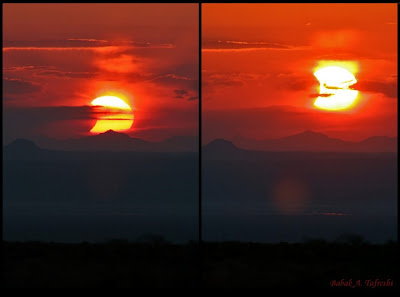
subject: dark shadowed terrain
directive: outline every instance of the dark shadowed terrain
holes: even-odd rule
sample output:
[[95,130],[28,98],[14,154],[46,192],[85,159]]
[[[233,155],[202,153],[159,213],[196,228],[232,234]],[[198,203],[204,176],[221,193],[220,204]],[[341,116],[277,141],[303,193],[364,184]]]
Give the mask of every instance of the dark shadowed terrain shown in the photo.
[[236,241],[277,242],[283,241],[297,242],[310,237],[322,238],[332,240],[343,233],[354,233],[362,236],[369,241],[382,244],[388,240],[395,240],[397,236],[397,153],[357,152],[272,152],[243,150],[226,140],[216,140],[203,148],[202,171],[203,238],[212,241]]
[[217,141],[204,148],[202,168],[203,242],[200,247],[196,242],[198,235],[198,153],[147,152],[65,151],[44,149],[27,140],[19,140],[3,150],[3,287],[106,288],[147,288],[151,287],[296,288],[311,289],[315,288],[350,289],[346,286],[332,287],[333,281],[360,281],[363,288],[370,289],[365,282],[369,280],[392,281],[395,290],[398,286],[398,260],[396,239],[397,229],[397,159],[396,153],[356,152],[268,152],[243,150],[226,141]]
[[18,140],[4,148],[3,161],[3,234],[5,240],[37,240],[63,242],[79,242],[83,241],[98,242],[115,238],[123,238],[134,240],[144,234],[158,234],[173,242],[185,242],[198,239],[198,154],[189,152],[122,152],[58,151],[42,149],[28,140]]
[[[318,288],[328,288],[340,291],[344,289],[354,290],[355,288],[381,291],[387,289],[392,291],[398,289],[398,261],[397,244],[392,242],[382,245],[367,244],[357,236],[351,236],[350,240],[327,242],[319,239],[298,243],[290,243],[284,242],[273,244],[235,242],[208,243],[204,244],[205,263],[204,268],[204,286],[219,288],[298,288],[309,291]],[[374,281],[378,279],[392,285],[373,288],[367,285],[365,281]],[[360,286],[353,288],[344,285],[334,286],[343,281],[348,282],[352,280],[353,287],[360,280]]]
[[158,288],[184,287],[189,288],[199,286],[198,251],[197,244],[193,243],[182,245],[168,244],[156,238],[149,241],[132,243],[125,240],[114,240],[103,243],[91,243],[83,242],[78,244],[31,242],[3,242],[3,287],[10,288],[147,288],[153,287]]
[[346,141],[339,139],[330,137],[322,133],[321,133],[308,130],[301,133],[284,137],[273,139],[266,139],[258,140],[240,137],[236,137],[233,142],[241,148],[250,150],[269,151],[302,151],[319,152],[323,151],[328,152],[397,152],[397,138],[384,136],[373,136],[360,141]]
[[[332,287],[333,281],[346,281],[353,280],[353,286],[359,279],[361,288],[380,291],[398,289],[397,243],[389,242],[383,245],[368,244],[359,236],[345,235],[332,242],[317,239],[292,244],[284,242],[273,244],[234,242],[205,242],[200,247],[193,242],[183,245],[168,244],[159,238],[154,237],[149,241],[135,243],[122,240],[115,240],[104,243],[86,243],[74,244],[31,242],[3,242],[3,279],[2,286],[6,288],[39,288],[43,287],[64,288],[168,288],[173,287],[253,288],[298,288],[309,290],[316,288],[330,288],[334,290],[352,289],[346,286]],[[377,279],[393,286],[387,287],[378,286],[374,288],[366,286],[365,281]]]

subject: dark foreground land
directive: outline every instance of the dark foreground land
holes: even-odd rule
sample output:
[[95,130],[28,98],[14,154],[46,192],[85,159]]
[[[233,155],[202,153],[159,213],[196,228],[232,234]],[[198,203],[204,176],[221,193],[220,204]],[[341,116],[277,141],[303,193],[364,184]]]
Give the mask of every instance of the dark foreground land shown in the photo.
[[[367,288],[364,281],[371,280],[391,280],[393,284],[392,290],[398,287],[396,281],[398,273],[397,250],[397,245],[393,243],[387,243],[383,245],[373,245],[359,242],[343,243],[329,243],[318,240],[312,240],[305,243],[290,243],[268,244],[227,242],[207,244],[204,246],[205,262],[205,280],[204,285],[208,287],[239,288],[255,288],[259,287],[270,288],[303,288],[309,290],[315,288],[328,288],[337,289],[350,288],[343,285],[336,286],[341,280],[348,281],[352,279],[353,287],[359,279],[362,288]],[[379,287],[379,289],[388,289],[388,287]]]
[[[201,247],[194,243],[183,245],[176,245],[164,243],[131,243],[127,241],[113,241],[95,244],[90,243],[72,244],[29,242],[24,243],[12,242],[3,242],[3,287],[9,288],[26,287],[78,287],[111,287],[160,287],[164,288],[173,287],[241,287],[290,288],[297,287],[307,289],[319,288],[348,289],[343,282],[352,280],[351,284],[356,287],[358,279],[362,288],[377,290],[398,288],[398,277],[397,244],[391,242],[381,245],[373,245],[354,239],[350,242],[334,242],[330,243],[320,240],[312,240],[302,243],[291,244],[287,243],[267,244],[231,242],[217,243],[202,243]],[[377,284],[374,288],[365,284],[368,280]],[[331,287],[335,280],[337,285],[342,281],[342,286]],[[383,282],[392,286],[382,288]]]
[[37,287],[70,288],[103,288],[158,287],[162,288],[175,287],[196,287],[198,280],[198,250],[196,244],[180,245],[175,245],[163,243],[132,243],[117,240],[98,244],[89,243],[73,244],[30,242],[23,243],[7,242],[3,243],[4,266],[3,270],[4,280],[4,287],[11,288],[23,287],[28,288]]

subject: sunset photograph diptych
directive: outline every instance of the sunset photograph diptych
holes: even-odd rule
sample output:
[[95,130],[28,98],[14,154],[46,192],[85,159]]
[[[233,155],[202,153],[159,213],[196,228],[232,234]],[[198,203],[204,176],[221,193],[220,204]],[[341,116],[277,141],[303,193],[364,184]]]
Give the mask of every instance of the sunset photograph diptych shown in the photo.
[[3,288],[53,287],[58,288],[203,288],[324,288],[361,287],[377,290],[397,287],[398,212],[398,4],[390,3],[3,3],[3,89],[2,93],[3,189],[2,204]]

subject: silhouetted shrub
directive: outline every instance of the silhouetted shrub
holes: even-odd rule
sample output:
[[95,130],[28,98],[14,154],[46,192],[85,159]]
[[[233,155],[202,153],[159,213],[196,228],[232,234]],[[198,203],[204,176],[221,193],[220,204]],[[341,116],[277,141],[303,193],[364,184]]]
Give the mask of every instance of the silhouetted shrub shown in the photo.
[[143,234],[137,238],[136,242],[140,243],[144,243],[154,245],[164,245],[169,243],[162,235],[149,233],[144,233],[146,234]]
[[361,245],[368,244],[368,242],[361,236],[357,234],[349,233],[345,233],[341,235],[334,241],[338,243],[343,243],[353,245]]

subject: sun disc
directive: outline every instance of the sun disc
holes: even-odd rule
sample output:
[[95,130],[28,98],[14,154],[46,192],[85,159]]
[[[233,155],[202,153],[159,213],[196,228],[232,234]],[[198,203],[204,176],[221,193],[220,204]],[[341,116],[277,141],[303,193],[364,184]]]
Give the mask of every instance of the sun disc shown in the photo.
[[346,69],[336,66],[329,66],[318,69],[314,74],[320,84],[320,91],[319,95],[313,104],[318,108],[329,110],[342,110],[347,109],[354,105],[358,96],[358,91],[356,90],[350,89],[350,86],[358,82],[357,81],[354,75]]
[[131,110],[131,108],[126,102],[119,98],[115,96],[102,96],[93,100],[91,103],[94,106],[101,106],[105,107],[116,108],[126,110]]
[[319,82],[327,86],[344,88],[349,86],[355,84],[357,81],[353,74],[347,70],[343,68],[336,66],[328,66],[317,70],[314,74]]
[[97,120],[95,125],[89,132],[96,133],[101,133],[109,130],[120,131],[129,130],[133,123],[134,116],[131,111],[131,107],[123,100],[115,96],[102,96],[93,100],[91,103],[94,106],[102,107],[106,108],[105,115],[100,116]]

